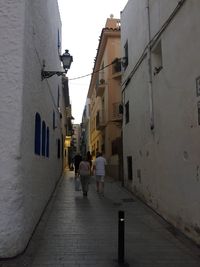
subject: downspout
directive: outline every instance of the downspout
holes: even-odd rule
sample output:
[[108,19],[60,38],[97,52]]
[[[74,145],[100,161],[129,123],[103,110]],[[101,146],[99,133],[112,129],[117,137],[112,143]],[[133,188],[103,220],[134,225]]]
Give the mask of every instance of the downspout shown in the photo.
[[148,39],[147,55],[148,67],[148,81],[149,99],[150,117],[150,129],[153,130],[154,130],[154,118],[153,101],[153,91],[152,78],[151,55],[151,35],[150,18],[150,11],[149,0],[146,0],[147,17],[147,21]]

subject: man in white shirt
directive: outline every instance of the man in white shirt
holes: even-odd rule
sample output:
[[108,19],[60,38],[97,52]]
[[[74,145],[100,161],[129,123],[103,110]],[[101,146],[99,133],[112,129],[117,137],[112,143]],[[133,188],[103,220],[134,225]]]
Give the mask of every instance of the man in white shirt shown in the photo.
[[102,155],[102,153],[97,152],[96,159],[94,162],[94,167],[93,167],[95,172],[96,180],[96,188],[98,193],[102,193],[103,195],[104,191],[104,187],[105,171],[105,165],[107,164],[106,160]]

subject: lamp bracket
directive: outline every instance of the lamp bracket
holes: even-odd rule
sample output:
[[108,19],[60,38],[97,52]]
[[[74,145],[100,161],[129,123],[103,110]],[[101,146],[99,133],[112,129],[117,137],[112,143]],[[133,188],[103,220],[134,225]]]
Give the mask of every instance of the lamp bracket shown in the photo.
[[43,69],[42,68],[41,75],[41,79],[44,80],[44,79],[52,77],[54,75],[60,76],[67,73],[67,69],[66,71],[46,71]]
[[67,73],[67,71],[70,67],[72,62],[73,62],[73,57],[70,55],[68,50],[65,50],[65,53],[62,55],[60,55],[60,60],[62,61],[63,65],[63,67],[64,71],[51,71],[45,70],[45,60],[43,60],[43,64],[41,72],[41,80],[42,80],[52,77],[54,75],[60,76]]

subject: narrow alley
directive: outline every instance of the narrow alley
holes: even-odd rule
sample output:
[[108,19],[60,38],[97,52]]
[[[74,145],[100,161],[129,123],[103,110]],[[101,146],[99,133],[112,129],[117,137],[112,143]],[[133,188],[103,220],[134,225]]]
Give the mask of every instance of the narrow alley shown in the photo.
[[[199,249],[194,244],[172,228],[168,223],[163,220],[150,209],[119,184],[110,178],[106,180],[105,195],[101,196],[96,193],[94,180],[91,181],[88,197],[83,197],[81,191],[74,191],[74,172],[67,171],[59,182],[55,191],[48,205],[24,254],[14,259],[0,261],[0,267],[87,267],[85,266],[102,267],[120,266],[143,267],[200,267]],[[118,211],[122,209],[125,213],[125,263],[118,266]]]

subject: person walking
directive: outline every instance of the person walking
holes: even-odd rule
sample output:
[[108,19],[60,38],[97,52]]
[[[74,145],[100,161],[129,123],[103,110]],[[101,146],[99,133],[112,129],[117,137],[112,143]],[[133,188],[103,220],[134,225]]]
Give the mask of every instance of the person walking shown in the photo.
[[79,171],[81,183],[82,188],[83,196],[87,196],[89,188],[90,176],[90,163],[87,159],[87,157],[84,157],[82,161],[80,162],[79,167]]
[[91,151],[87,151],[86,158],[87,156],[87,160],[90,164],[90,172],[92,172],[92,156],[90,152]]
[[81,157],[80,153],[77,153],[74,158],[74,162],[75,172],[75,179],[78,175],[79,169],[79,165],[82,160],[82,155]]
[[101,155],[103,154],[99,152],[97,152],[96,159],[94,162],[94,164],[93,168],[95,173],[96,179],[96,189],[98,193],[104,194],[104,188],[105,172],[105,167],[107,163],[105,158]]

